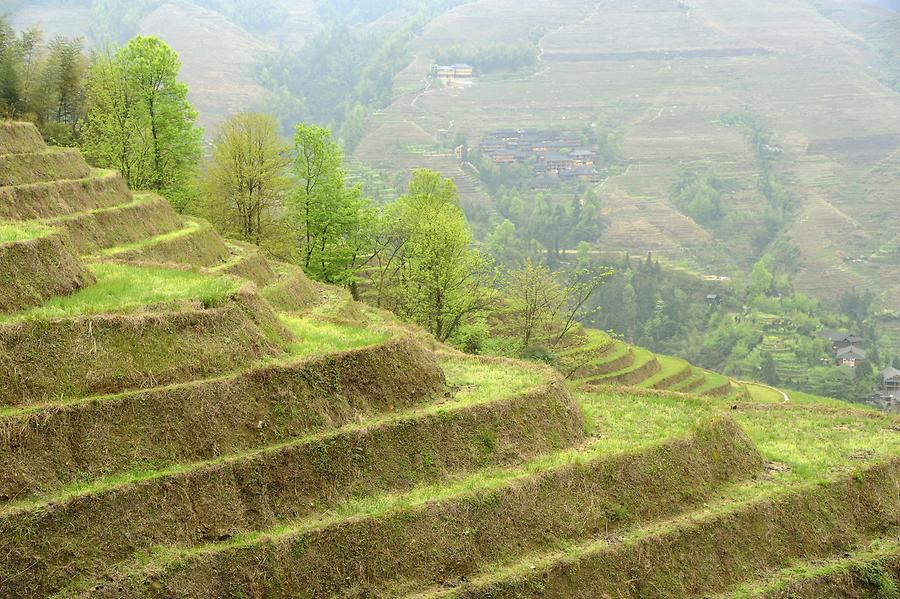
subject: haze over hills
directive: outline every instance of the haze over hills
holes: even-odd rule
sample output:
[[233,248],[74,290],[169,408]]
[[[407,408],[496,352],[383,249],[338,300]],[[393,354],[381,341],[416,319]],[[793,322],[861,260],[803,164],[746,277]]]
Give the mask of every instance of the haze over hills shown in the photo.
[[0,14],[0,599],[400,598],[407,599],[900,599],[900,310],[892,294],[900,288],[900,62],[900,14],[845,0],[307,0],[58,0],[54,3],[0,0],[21,15],[42,15],[49,32],[80,30],[121,45],[89,56],[80,41],[18,31]]

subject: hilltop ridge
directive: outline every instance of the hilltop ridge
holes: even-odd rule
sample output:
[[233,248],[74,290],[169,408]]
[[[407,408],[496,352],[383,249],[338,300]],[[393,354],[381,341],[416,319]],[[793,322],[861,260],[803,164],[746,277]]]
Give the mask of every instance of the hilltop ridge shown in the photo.
[[0,122],[0,440],[0,595],[19,597],[593,597],[814,596],[824,587],[852,597],[895,589],[900,535],[900,419],[798,394],[765,403],[759,391],[588,330],[581,330],[561,357],[561,373],[533,363],[469,356],[451,350],[388,313],[353,302],[344,290],[311,282],[296,266],[271,261],[253,247],[224,240],[207,222],[179,215],[156,195],[130,192],[116,173],[91,169],[76,151],[47,148],[32,125]]

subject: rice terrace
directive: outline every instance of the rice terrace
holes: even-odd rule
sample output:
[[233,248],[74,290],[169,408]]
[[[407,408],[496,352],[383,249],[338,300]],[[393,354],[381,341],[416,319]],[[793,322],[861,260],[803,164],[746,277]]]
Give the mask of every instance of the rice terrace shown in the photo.
[[0,598],[637,598],[900,599],[900,207],[900,16],[891,1],[862,4],[851,0],[547,0],[310,1],[74,2],[0,1]]

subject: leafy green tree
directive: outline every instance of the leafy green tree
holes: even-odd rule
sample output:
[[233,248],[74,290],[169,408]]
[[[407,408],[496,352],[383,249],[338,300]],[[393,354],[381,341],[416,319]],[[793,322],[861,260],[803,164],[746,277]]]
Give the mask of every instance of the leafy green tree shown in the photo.
[[342,165],[343,155],[339,145],[333,140],[329,130],[315,125],[299,124],[295,130],[293,171],[296,181],[296,188],[290,203],[296,232],[296,250],[299,261],[308,274],[320,281],[354,286],[359,268],[370,259],[376,231],[374,225],[375,213],[369,202],[363,198],[360,187],[348,188],[345,183],[345,173]]
[[522,339],[523,347],[530,347],[536,333],[552,325],[552,318],[558,315],[560,307],[566,300],[565,290],[558,281],[556,275],[545,266],[526,258],[523,265],[507,273],[503,286],[517,333]]
[[159,191],[179,209],[184,209],[190,201],[200,156],[201,132],[194,124],[197,114],[187,99],[188,88],[177,80],[180,64],[177,54],[158,38],[138,36],[113,54],[98,57],[90,71],[87,89],[87,123],[83,131],[82,146],[85,153],[96,165],[120,170],[132,188]]
[[472,247],[473,239],[465,217],[459,206],[458,192],[453,182],[432,171],[419,169],[413,175],[406,194],[386,210],[382,247],[377,259],[381,273],[379,286],[380,302],[387,304],[404,317],[424,327],[442,342],[450,338],[460,326],[478,318],[493,304],[491,290],[492,272],[488,261]]
[[241,113],[230,117],[221,127],[214,144],[212,157],[202,177],[202,208],[205,216],[226,236],[248,242],[263,248],[276,257],[286,259],[290,253],[287,243],[287,223],[284,217],[285,199],[288,189],[287,167],[290,163],[288,146],[280,139],[277,121],[271,116],[248,113]]

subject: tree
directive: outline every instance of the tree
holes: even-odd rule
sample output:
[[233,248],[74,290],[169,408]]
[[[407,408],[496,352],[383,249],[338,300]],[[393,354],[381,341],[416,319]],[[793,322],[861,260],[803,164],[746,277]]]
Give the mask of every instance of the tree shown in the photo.
[[189,203],[193,190],[192,185],[200,159],[201,132],[194,124],[197,114],[187,99],[188,88],[177,80],[180,64],[177,54],[158,38],[138,36],[113,54],[99,55],[90,70],[87,88],[87,123],[83,132],[83,151],[96,165],[121,170],[131,188],[159,191],[181,210]]
[[601,287],[613,274],[613,270],[607,267],[594,264],[590,255],[590,244],[582,241],[577,248],[576,261],[574,265],[568,272],[563,284],[564,300],[554,317],[562,321],[553,346],[561,342],[576,324],[590,318],[591,312],[588,308],[591,299]]
[[288,146],[280,140],[277,121],[272,117],[260,114],[245,113],[232,116],[221,126],[213,148],[213,155],[202,178],[203,204],[204,215],[225,235],[265,248],[270,254],[285,259],[290,254],[286,246],[286,225],[284,217],[284,201],[288,186],[287,168],[290,163]]
[[406,194],[388,208],[377,260],[380,272],[379,303],[387,303],[402,316],[425,327],[440,341],[445,341],[463,324],[482,314],[493,303],[489,289],[492,275],[488,262],[472,246],[472,235],[458,201],[458,193],[453,182],[432,171],[419,170],[414,173]]
[[345,173],[342,165],[343,155],[339,145],[333,140],[329,130],[315,125],[299,124],[295,130],[293,170],[297,185],[291,201],[297,239],[296,248],[298,260],[308,274],[321,281],[354,286],[359,268],[370,259],[373,242],[375,213],[369,202],[363,198],[360,187],[346,188]]
[[566,300],[565,291],[557,280],[556,275],[545,266],[526,259],[525,263],[507,274],[503,287],[509,303],[518,335],[521,336],[524,348],[530,347],[535,334],[540,328],[550,326],[552,317],[559,313],[559,308]]

